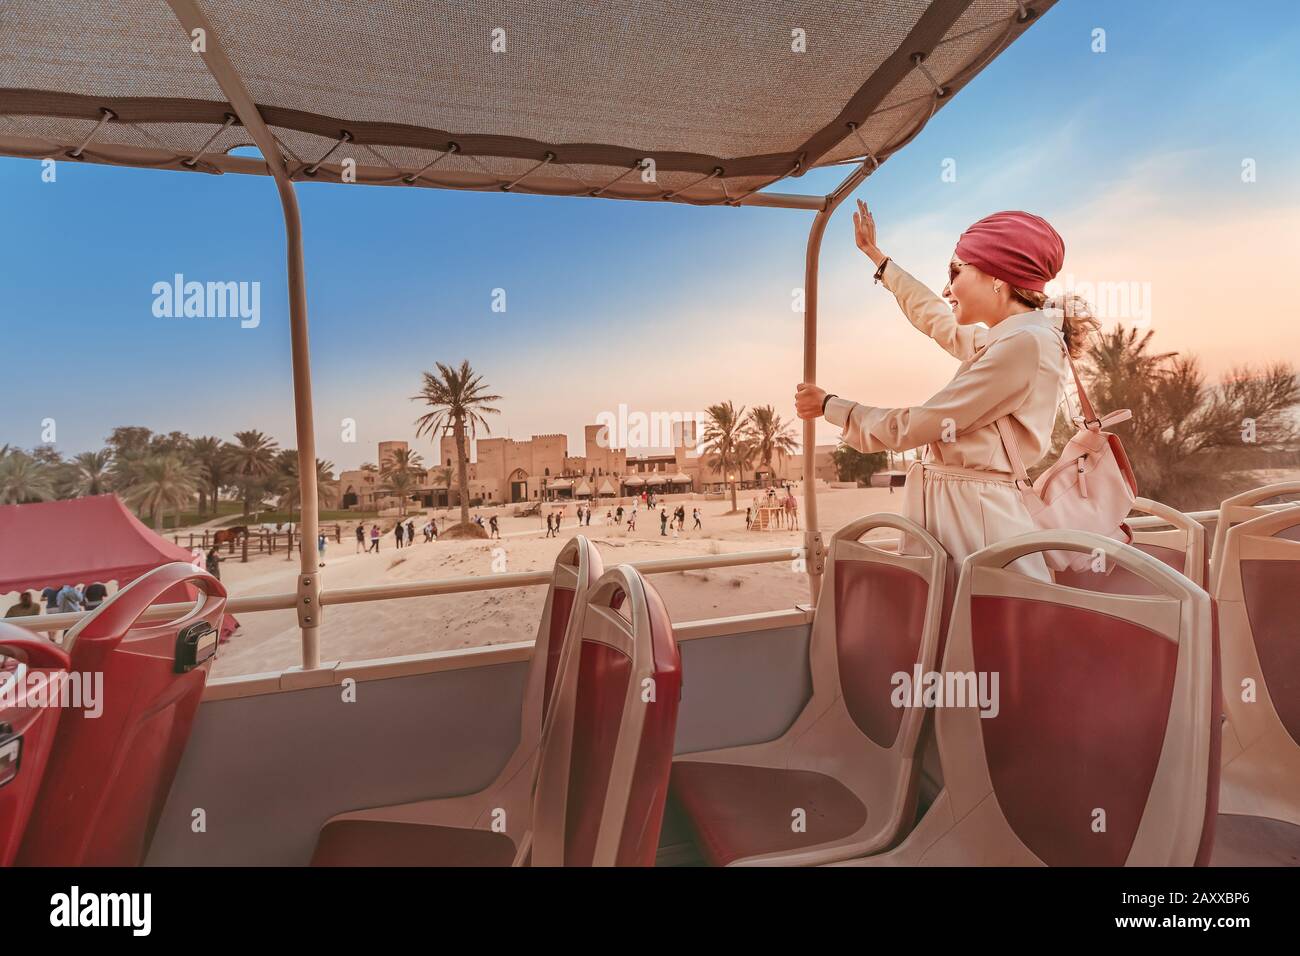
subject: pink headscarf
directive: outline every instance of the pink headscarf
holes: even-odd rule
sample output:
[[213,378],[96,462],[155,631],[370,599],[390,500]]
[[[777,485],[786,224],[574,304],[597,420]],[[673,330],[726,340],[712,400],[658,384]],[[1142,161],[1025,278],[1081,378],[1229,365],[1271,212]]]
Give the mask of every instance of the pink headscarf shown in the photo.
[[1065,244],[1054,228],[1041,217],[1021,211],[1001,211],[988,216],[971,225],[958,240],[955,252],[958,259],[975,266],[988,275],[1024,289],[1043,292],[1046,284],[1058,274],[1063,263]]

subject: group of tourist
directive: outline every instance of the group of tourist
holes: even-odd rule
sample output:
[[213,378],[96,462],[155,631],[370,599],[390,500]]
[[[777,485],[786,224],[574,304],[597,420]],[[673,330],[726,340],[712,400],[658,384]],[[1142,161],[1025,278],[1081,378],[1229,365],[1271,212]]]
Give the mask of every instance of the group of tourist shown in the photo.
[[[372,522],[368,534],[362,522],[355,527],[356,553],[369,552],[379,553],[382,534],[378,524]],[[398,521],[394,527],[393,534],[397,549],[414,545],[417,531],[413,518],[404,522]],[[438,540],[439,532],[435,518],[428,518],[420,530],[426,543]],[[324,556],[324,537],[322,534],[320,549],[322,559]],[[370,542],[367,547],[367,536]]]
[[[108,593],[106,585],[98,581],[82,588],[71,584],[45,587],[40,594],[47,613],[76,613],[96,609],[106,598]],[[5,617],[10,618],[39,615],[42,610],[42,603],[35,600],[31,591],[25,591],[20,594],[19,602],[6,611]]]
[[[684,504],[678,506],[670,516],[666,508],[661,509],[660,516],[661,536],[667,536],[670,527],[674,537],[680,532],[685,530],[686,510]],[[698,507],[694,507],[692,511],[693,525],[692,530],[702,530],[702,516]]]
[[[634,498],[630,509],[621,504],[606,511],[603,522],[605,526],[623,527],[626,519],[626,530],[634,533],[639,509],[643,504],[652,514],[658,501],[655,495],[643,492],[639,498]],[[661,506],[659,515],[661,535],[668,536],[670,531],[674,537],[686,530],[687,512],[685,505],[681,504],[670,514],[666,506]],[[558,537],[563,525],[565,509],[561,508],[558,512],[547,512],[545,537]],[[589,505],[579,505],[577,509],[577,527],[590,526],[593,512]],[[693,522],[691,530],[703,530],[702,513],[699,507],[692,507],[690,516]]]

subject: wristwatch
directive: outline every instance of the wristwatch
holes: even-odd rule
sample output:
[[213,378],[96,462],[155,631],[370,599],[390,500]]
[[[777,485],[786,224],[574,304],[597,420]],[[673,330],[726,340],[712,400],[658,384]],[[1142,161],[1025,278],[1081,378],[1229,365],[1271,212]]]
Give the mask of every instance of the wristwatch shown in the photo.
[[838,397],[838,396],[832,393],[828,393],[824,398],[821,411],[822,416],[824,417],[826,413],[826,407],[830,399]]
[[890,261],[891,261],[889,257],[885,257],[874,273],[874,281],[878,284],[882,281],[883,275],[886,268]]

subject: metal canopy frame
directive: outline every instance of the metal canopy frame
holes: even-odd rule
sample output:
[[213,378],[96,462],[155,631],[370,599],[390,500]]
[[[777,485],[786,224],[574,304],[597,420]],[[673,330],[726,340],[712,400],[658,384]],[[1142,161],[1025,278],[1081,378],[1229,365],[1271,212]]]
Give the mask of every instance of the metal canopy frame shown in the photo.
[[[344,181],[342,167],[325,162],[345,142],[430,135],[431,131],[380,124],[349,124],[361,132],[357,136],[338,120],[256,105],[199,0],[166,0],[188,38],[202,28],[207,48],[200,55],[234,112],[219,104],[175,100],[172,121],[212,122],[216,131],[197,151],[183,156],[170,149],[94,143],[95,135],[107,123],[148,120],[133,113],[145,107],[140,100],[101,100],[83,95],[0,89],[0,113],[53,115],[98,121],[76,148],[52,148],[43,140],[0,132],[0,155],[43,160],[55,155],[109,165],[270,176],[275,180],[285,223],[295,421],[301,503],[301,557],[295,602],[301,634],[303,671],[320,667],[321,582],[314,545],[319,530],[318,497],[302,226],[294,182]],[[767,180],[735,198],[724,187],[720,198],[685,194],[723,174],[714,158],[675,153],[666,168],[701,171],[700,178],[672,191],[619,192],[611,188],[637,171],[644,159],[627,154],[628,171],[600,188],[574,184],[574,177],[547,175],[547,169],[566,148],[521,141],[510,155],[536,159],[536,164],[507,182],[484,183],[481,176],[448,170],[429,175],[441,160],[462,148],[449,137],[420,145],[444,152],[418,171],[394,167],[356,164],[355,183],[594,197],[635,201],[669,201],[700,205],[751,206],[814,211],[806,248],[803,379],[815,381],[819,258],[825,229],[834,210],[888,157],[911,142],[939,108],[1056,2],[1052,0],[1014,0],[1017,12],[980,57],[941,82],[925,66],[925,58],[974,0],[936,0],[915,26],[909,38],[856,93],[834,121],[813,135],[796,156],[750,157],[744,161]],[[862,158],[826,164],[854,166],[845,179],[827,195],[759,192],[815,165],[848,129],[851,133],[892,88],[914,69],[921,72],[934,90],[916,118],[898,138],[872,153],[863,141]],[[817,603],[824,562],[815,488],[816,420],[803,424],[805,507],[804,545],[811,604]],[[310,164],[291,156],[267,123],[337,137],[336,146]],[[224,130],[242,124],[261,153],[261,158],[206,152]],[[611,147],[585,146],[594,155]],[[581,162],[578,152],[563,158]]]

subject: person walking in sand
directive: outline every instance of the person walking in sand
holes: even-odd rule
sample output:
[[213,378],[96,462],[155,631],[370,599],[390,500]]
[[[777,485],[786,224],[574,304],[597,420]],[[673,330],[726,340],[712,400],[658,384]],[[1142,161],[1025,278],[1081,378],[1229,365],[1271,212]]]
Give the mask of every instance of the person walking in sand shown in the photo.
[[500,538],[498,519],[496,515],[492,515],[489,520],[490,532],[490,537],[495,538]]
[[413,519],[408,519],[406,527],[406,540],[408,545],[412,545],[414,543],[415,529]]
[[404,546],[404,530],[403,526],[400,522],[395,525],[393,533],[395,538],[396,546],[399,550]]
[[380,542],[380,532],[377,524],[372,524],[370,532],[371,545],[367,552],[372,551],[378,554]]
[[358,523],[355,530],[356,546],[356,553],[360,553],[366,549],[364,528],[362,523]]
[[701,513],[698,507],[694,507],[693,510],[693,530],[702,530],[702,526]]
[[661,531],[661,536],[667,536],[668,514],[666,508],[662,508],[660,517]]
[[318,543],[317,541],[318,553],[319,567],[325,567],[325,562],[324,560],[327,544],[326,534],[322,531],[318,535]]
[[207,573],[220,580],[221,576],[220,569],[220,564],[225,560],[220,557],[217,546],[214,544],[207,553],[205,559],[205,568]]
[[626,528],[628,533],[634,532],[635,528],[637,513],[635,508],[633,508],[628,515]]

